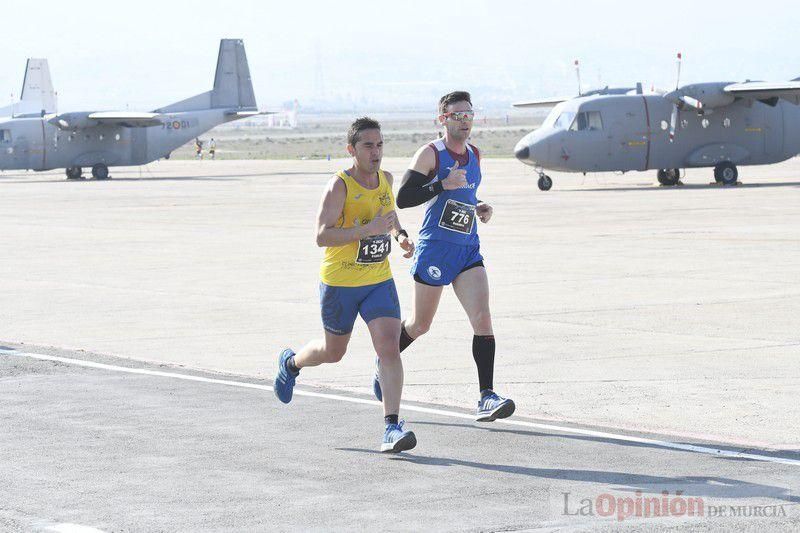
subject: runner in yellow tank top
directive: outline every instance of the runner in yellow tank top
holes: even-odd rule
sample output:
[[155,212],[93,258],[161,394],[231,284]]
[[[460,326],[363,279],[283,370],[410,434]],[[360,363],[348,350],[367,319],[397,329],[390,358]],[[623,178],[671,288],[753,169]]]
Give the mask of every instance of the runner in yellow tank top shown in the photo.
[[382,384],[385,430],[380,449],[384,452],[399,452],[413,448],[417,444],[414,433],[404,428],[398,417],[403,381],[403,371],[399,348],[400,334],[400,307],[388,260],[393,235],[408,259],[413,255],[414,245],[400,225],[395,209],[391,174],[380,169],[383,141],[379,123],[366,117],[354,121],[348,133],[348,151],[353,157],[353,168],[337,173],[330,181],[323,196],[317,219],[317,245],[326,248],[321,270],[320,297],[325,338],[309,343],[296,353],[287,347],[278,356],[279,369],[274,384],[274,393],[284,403],[290,403],[295,382],[301,368],[340,361],[345,354],[356,318],[359,314],[367,324],[379,361],[380,380]]
[[[383,282],[392,278],[388,257],[391,240],[378,238],[369,238],[352,241],[340,246],[330,246],[326,248],[320,271],[321,282],[329,286],[348,287],[359,287]],[[355,228],[366,225],[379,214],[387,214],[395,210],[394,195],[385,173],[380,168],[377,172],[378,184],[376,188],[367,188],[361,184],[346,170],[340,171],[336,176],[343,181],[346,189],[346,197],[342,213],[337,222],[337,228]]]

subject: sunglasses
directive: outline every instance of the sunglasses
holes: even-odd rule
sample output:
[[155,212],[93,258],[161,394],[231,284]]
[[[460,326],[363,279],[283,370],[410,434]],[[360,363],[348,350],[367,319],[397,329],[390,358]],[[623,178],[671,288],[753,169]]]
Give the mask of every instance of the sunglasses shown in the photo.
[[474,120],[475,111],[455,111],[453,112],[449,112],[442,114],[447,118],[457,121],[462,122],[470,121]]

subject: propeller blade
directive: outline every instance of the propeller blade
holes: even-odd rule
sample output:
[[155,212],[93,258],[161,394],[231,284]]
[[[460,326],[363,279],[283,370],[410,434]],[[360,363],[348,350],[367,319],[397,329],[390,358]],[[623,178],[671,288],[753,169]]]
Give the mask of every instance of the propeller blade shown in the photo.
[[695,109],[699,112],[703,110],[704,106],[702,102],[692,97],[686,95],[680,97],[681,101],[687,105]]
[[676,132],[677,124],[679,110],[677,104],[673,104],[672,115],[671,113],[669,132],[669,142],[672,143],[674,142]]

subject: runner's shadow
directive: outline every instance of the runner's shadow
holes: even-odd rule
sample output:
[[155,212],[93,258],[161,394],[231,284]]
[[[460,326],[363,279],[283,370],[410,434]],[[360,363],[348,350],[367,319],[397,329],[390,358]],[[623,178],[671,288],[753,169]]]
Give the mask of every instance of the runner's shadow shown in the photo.
[[563,189],[558,192],[645,192],[679,190],[720,189],[778,188],[783,187],[796,187],[800,186],[800,182],[773,182],[771,183],[741,183],[737,186],[725,187],[715,183],[709,183],[705,184],[699,183],[688,183],[675,187],[663,187],[656,184],[652,186],[616,186],[600,187],[594,186],[589,188]]
[[[789,487],[782,487],[749,482],[730,478],[713,476],[686,476],[674,477],[596,470],[536,468],[516,465],[495,464],[438,457],[417,455],[412,453],[388,456],[390,460],[432,467],[461,467],[493,472],[546,479],[595,483],[611,486],[611,490],[634,492],[639,491],[643,494],[653,494],[660,495],[665,489],[674,495],[676,491],[682,491],[682,497],[745,498],[769,498],[794,503],[800,503],[800,496],[792,495]],[[374,450],[357,448],[336,448],[341,451],[366,453],[376,455],[386,455]]]
[[[145,182],[152,181],[241,181],[248,178],[260,178],[264,177],[305,175],[312,176],[330,176],[332,172],[304,172],[286,171],[266,172],[254,174],[223,174],[192,176],[159,176],[151,171],[146,171],[140,176],[130,172],[120,173],[120,177],[113,177],[113,168],[108,181],[104,180],[98,180],[103,183],[137,181]],[[30,179],[24,174],[9,174],[0,176],[0,181],[10,184],[63,183],[95,183],[99,181],[88,178],[76,180],[68,180],[62,176],[53,175],[53,179]]]
[[[617,446],[622,446],[668,450],[676,452],[699,453],[691,450],[682,450],[660,446],[655,444],[635,442],[612,438],[584,435],[575,435],[564,433],[551,433],[540,431],[510,429],[488,424],[481,425],[477,423],[473,425],[465,424],[435,422],[414,420],[413,425],[428,425],[472,429],[491,433],[510,434],[528,437],[544,437],[610,444]],[[692,442],[677,442],[677,444],[693,445],[702,447],[734,452],[755,453],[769,457],[796,459],[800,459],[800,450],[783,450],[776,452],[757,449],[745,449],[741,446],[724,445],[716,443]],[[756,461],[745,457],[738,457],[718,456],[719,459],[738,461]],[[657,437],[652,440],[659,440]]]
[[[34,180],[24,179],[15,179],[4,181],[3,185],[21,184],[60,183],[76,186],[75,184],[105,184],[116,182],[129,182],[136,181],[140,182],[163,181],[218,181],[223,182],[242,181],[242,175],[232,176],[184,176],[162,177],[112,177],[107,180],[81,179],[79,180],[55,179],[38,179]],[[4,180],[1,176],[0,180]]]

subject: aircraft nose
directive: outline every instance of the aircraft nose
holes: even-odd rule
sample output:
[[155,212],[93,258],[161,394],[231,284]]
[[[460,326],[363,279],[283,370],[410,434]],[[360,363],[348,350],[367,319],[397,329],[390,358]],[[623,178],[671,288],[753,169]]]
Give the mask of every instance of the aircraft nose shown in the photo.
[[530,148],[527,135],[521,139],[516,145],[514,151],[515,157],[520,161],[526,164],[531,164],[530,157]]
[[549,138],[540,131],[536,130],[526,135],[518,141],[514,149],[515,157],[521,162],[527,165],[535,167],[544,166],[547,164],[549,153],[549,146],[550,142]]
[[519,161],[525,162],[529,158],[530,154],[530,149],[528,145],[519,142],[515,148],[515,156]]

